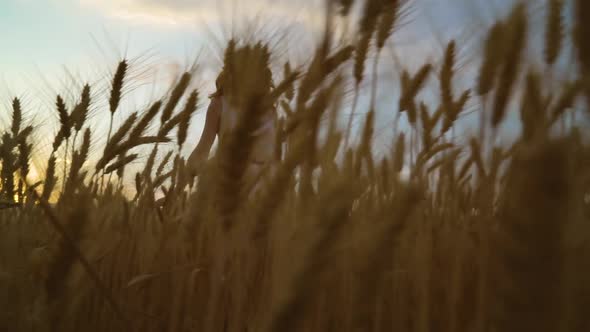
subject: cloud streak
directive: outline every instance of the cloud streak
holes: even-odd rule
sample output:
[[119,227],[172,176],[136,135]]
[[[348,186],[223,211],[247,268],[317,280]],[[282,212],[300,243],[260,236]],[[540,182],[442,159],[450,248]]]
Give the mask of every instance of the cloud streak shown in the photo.
[[197,22],[208,24],[229,23],[233,20],[261,18],[286,21],[303,22],[312,25],[316,24],[322,20],[321,2],[315,0],[293,1],[250,0],[245,3],[240,1],[226,1],[204,0],[199,1],[185,0],[80,0],[81,5],[99,10],[111,17],[142,24],[153,24],[173,26],[188,26],[193,25]]

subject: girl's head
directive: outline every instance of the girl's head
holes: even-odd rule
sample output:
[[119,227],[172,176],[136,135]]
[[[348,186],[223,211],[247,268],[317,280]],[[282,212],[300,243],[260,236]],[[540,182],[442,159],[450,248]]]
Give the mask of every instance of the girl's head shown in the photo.
[[215,92],[210,95],[210,98],[219,97],[223,96],[223,92],[222,77],[223,73],[220,73],[217,78],[215,82],[216,88]]
[[231,40],[225,52],[223,69],[216,79],[216,91],[211,95],[212,97],[221,96],[229,97],[239,104],[254,95],[261,96],[267,95],[272,90],[272,74],[270,68],[270,53],[267,46],[260,43],[237,46],[235,41]]

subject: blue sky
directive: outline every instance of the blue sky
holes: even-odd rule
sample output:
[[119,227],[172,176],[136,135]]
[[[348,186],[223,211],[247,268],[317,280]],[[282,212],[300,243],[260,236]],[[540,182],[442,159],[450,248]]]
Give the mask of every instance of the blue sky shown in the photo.
[[[322,2],[318,0],[289,1],[285,0],[245,0],[241,1],[189,0],[0,0],[0,40],[2,44],[0,55],[0,107],[4,109],[15,95],[21,97],[32,115],[40,122],[46,124],[56,120],[51,109],[56,94],[70,91],[86,82],[107,82],[118,60],[125,56],[136,60],[137,76],[130,88],[151,92],[144,84],[151,82],[165,83],[199,55],[200,77],[196,84],[206,95],[212,88],[211,83],[218,65],[220,31],[229,29],[231,25],[242,27],[243,23],[257,16],[271,32],[289,25],[292,35],[281,44],[291,58],[304,55],[312,44],[304,36],[315,36],[321,30]],[[383,55],[380,90],[380,115],[386,132],[396,100],[396,81],[399,74],[395,69],[394,53],[402,64],[412,71],[428,59],[438,61],[442,56],[446,42],[451,38],[456,38],[462,46],[458,52],[463,80],[456,85],[472,86],[482,34],[495,19],[504,16],[516,0],[414,0],[403,27],[397,32]],[[203,125],[203,113],[195,117],[189,139],[196,143]],[[144,94],[129,101],[130,109],[144,106],[149,103]],[[541,1],[532,1],[531,11],[537,20],[542,19]],[[93,121],[97,130],[104,130],[105,114],[95,114]],[[6,112],[2,111],[0,119],[6,121]],[[51,136],[47,132],[40,139]],[[534,35],[543,35],[539,29]],[[45,138],[45,145],[51,143]]]

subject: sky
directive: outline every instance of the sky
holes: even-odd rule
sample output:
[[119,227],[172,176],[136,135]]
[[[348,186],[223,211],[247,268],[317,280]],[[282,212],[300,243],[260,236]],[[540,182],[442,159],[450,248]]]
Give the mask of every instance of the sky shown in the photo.
[[[221,41],[234,29],[242,31],[252,21],[259,22],[256,26],[277,40],[277,30],[288,28],[288,37],[280,39],[280,49],[287,50],[286,57],[295,59],[310,52],[313,45],[313,36],[319,36],[322,29],[322,0],[283,0],[0,0],[0,109],[9,110],[10,100],[16,96],[22,99],[29,115],[42,124],[56,123],[56,118],[51,110],[56,94],[60,93],[75,101],[75,95],[67,96],[68,91],[77,91],[85,82],[107,82],[120,58],[132,59],[134,70],[128,90],[143,92],[127,102],[130,109],[146,106],[157,89],[167,85],[180,72],[197,59],[199,78],[195,84],[206,94],[211,92],[213,79],[220,64]],[[482,35],[495,19],[505,15],[516,0],[413,0],[402,25],[391,40],[382,57],[381,65],[378,116],[388,121],[378,121],[377,134],[389,130],[393,104],[397,106],[395,85],[400,73],[391,69],[399,61],[412,72],[427,60],[439,61],[443,54],[445,45],[451,38],[457,39],[460,45],[458,59],[465,86],[472,86]],[[194,118],[189,137],[189,150],[196,144],[203,126],[204,115],[203,111]],[[94,114],[93,121],[98,130],[105,130],[105,114]],[[531,11],[537,19],[542,19],[541,1],[532,1]],[[50,133],[46,132],[38,138],[44,142],[39,149],[48,149]],[[9,113],[3,110],[0,114],[0,121],[7,121]],[[533,29],[534,36],[542,36],[542,31]]]

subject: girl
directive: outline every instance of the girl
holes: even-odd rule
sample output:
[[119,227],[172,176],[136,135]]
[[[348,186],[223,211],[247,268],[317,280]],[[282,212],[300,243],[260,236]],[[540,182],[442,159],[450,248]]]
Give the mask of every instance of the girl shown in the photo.
[[[204,163],[207,159],[216,136],[221,143],[225,135],[235,128],[240,115],[238,107],[230,103],[228,92],[225,88],[228,77],[222,72],[218,77],[216,81],[216,91],[210,95],[210,104],[207,111],[204,129],[200,139],[196,147],[188,159],[187,164],[190,174],[188,175],[192,178],[202,170]],[[276,122],[277,120],[276,112],[272,108],[264,112],[259,126],[254,133],[255,137],[255,141],[245,173],[245,183],[251,187],[250,193],[256,192],[261,186],[263,176],[269,173],[265,170],[272,170],[274,163],[279,159],[275,152],[275,143],[277,132]],[[268,73],[263,73],[270,76],[270,70],[267,68]]]

